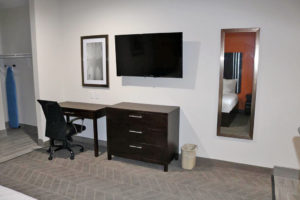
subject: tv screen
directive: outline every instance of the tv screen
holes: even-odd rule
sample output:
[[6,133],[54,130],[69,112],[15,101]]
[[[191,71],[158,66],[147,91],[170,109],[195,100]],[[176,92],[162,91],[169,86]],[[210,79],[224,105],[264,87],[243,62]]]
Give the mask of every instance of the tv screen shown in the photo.
[[182,35],[181,31],[176,33],[162,33],[144,34],[122,35],[116,35],[115,38],[116,58],[117,72],[117,76],[137,76],[160,77],[167,77],[182,78]]

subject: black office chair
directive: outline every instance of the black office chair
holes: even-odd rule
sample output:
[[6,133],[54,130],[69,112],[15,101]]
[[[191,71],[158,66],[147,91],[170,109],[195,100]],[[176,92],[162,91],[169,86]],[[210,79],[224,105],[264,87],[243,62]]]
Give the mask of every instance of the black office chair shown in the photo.
[[[70,159],[73,160],[75,156],[73,151],[71,148],[76,146],[80,147],[80,151],[83,152],[84,150],[83,146],[82,146],[78,144],[72,144],[72,136],[85,130],[87,128],[86,127],[82,125],[74,124],[73,122],[79,119],[81,119],[83,124],[83,119],[79,118],[76,118],[67,123],[65,119],[61,108],[57,102],[52,101],[40,100],[36,100],[41,104],[46,120],[46,136],[50,138],[50,146],[48,150],[49,155],[50,154],[48,159],[51,160],[53,159],[53,154],[57,151],[62,149],[66,149],[70,151]],[[60,145],[55,144],[55,141],[60,141],[63,143]],[[56,150],[52,148],[57,147]]]
[[246,94],[246,98],[245,109],[245,113],[246,115],[250,115],[251,113],[251,106],[252,102],[251,104],[252,100],[252,94]]

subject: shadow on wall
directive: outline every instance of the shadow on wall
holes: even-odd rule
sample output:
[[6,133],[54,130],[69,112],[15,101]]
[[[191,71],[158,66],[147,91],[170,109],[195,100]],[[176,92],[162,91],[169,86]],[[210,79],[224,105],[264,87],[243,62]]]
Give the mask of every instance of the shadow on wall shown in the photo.
[[192,126],[188,118],[184,112],[183,113],[183,109],[181,109],[180,112],[180,122],[179,141],[179,148],[181,153],[181,147],[185,144],[187,143],[196,144],[198,148],[197,151],[198,156],[200,153],[201,157],[207,157],[208,155],[203,146],[201,142],[201,135],[197,133],[193,127]]
[[296,154],[298,161],[300,167],[300,137],[298,136],[299,137],[294,137],[293,140],[294,146],[296,153]]
[[184,42],[183,43],[183,78],[159,78],[145,77],[125,77],[127,76],[122,77],[122,85],[125,86],[133,86],[154,87],[178,88],[189,89],[194,89],[195,87],[197,72],[197,68],[199,64],[200,50],[200,42],[188,41]]

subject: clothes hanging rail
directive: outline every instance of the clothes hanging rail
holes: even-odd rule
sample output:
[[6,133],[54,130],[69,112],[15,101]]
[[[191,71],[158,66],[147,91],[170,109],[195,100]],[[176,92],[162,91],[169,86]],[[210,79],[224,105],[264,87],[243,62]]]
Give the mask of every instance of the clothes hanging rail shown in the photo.
[[9,66],[13,67],[17,67],[16,66],[15,64],[11,65],[4,65],[5,68]]
[[10,59],[17,58],[31,58],[32,56],[32,54],[30,53],[20,53],[16,54],[12,54],[0,55],[0,59],[8,59],[12,58]]

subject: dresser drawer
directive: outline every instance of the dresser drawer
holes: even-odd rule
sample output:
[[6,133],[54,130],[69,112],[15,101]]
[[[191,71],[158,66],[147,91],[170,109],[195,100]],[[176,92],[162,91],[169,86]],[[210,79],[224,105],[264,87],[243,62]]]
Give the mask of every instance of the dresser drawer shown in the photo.
[[68,109],[62,108],[62,110],[65,115],[72,116],[80,117],[85,118],[89,118],[89,119],[94,117],[92,112],[88,112],[80,110],[72,109]]
[[119,155],[134,159],[143,160],[161,161],[163,158],[164,152],[164,148],[146,144],[142,144],[131,142],[117,143],[119,142],[112,142],[114,143],[110,143],[110,151],[112,154]]
[[108,108],[106,111],[106,115],[108,120],[112,120],[120,124],[126,124],[132,126],[130,127],[139,126],[146,126],[154,128],[166,128],[167,126],[167,116],[161,113],[155,113],[139,111],[128,110],[120,109]]
[[113,140],[123,140],[119,138],[124,138],[128,141],[153,145],[160,146],[166,146],[167,144],[167,130],[158,128],[158,129],[142,126],[131,126],[125,123],[121,124],[116,123],[113,121],[109,120],[107,121],[108,125],[108,137]]

